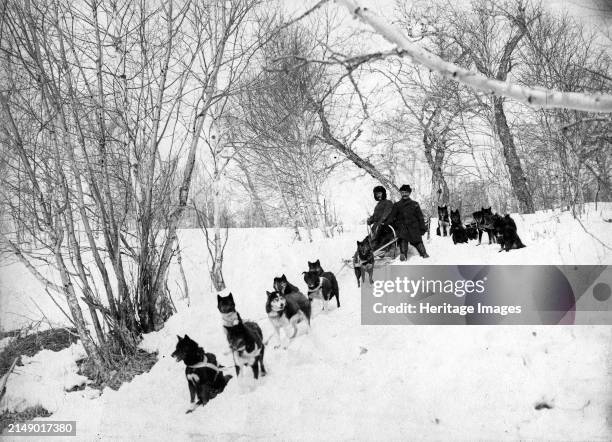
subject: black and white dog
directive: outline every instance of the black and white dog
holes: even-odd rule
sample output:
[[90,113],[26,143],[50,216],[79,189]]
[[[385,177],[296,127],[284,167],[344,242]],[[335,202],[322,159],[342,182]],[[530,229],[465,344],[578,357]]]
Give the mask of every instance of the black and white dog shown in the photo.
[[[326,285],[325,280],[329,281],[330,285],[330,294],[329,298],[325,298],[327,294],[323,293],[323,297],[328,300],[335,296],[337,303],[337,307],[340,307],[339,296],[339,288],[337,280],[333,272],[323,270],[319,259],[318,261],[312,262],[308,261],[308,268],[309,272],[315,272],[321,279],[321,283]],[[309,289],[309,293],[311,286],[305,278],[305,281],[308,285]],[[310,293],[309,298],[310,300]]]
[[501,245],[500,252],[504,250],[507,252],[512,249],[518,249],[526,247],[522,242],[517,232],[516,222],[507,214],[503,217],[496,214],[493,219],[493,223],[495,231],[496,240]]
[[461,221],[460,213],[459,209],[455,210],[455,211],[451,210],[451,221],[450,234],[452,238],[454,244],[461,243],[468,243],[468,236],[466,230],[463,225]]
[[274,277],[273,286],[274,290],[284,295],[296,292],[300,292],[298,288],[287,280],[287,278],[284,273],[281,277]]
[[307,296],[302,293],[297,287],[289,282],[284,274],[280,277],[275,277],[273,283],[274,290],[285,297],[286,302],[290,304],[288,308],[289,308],[291,312],[290,315],[293,315],[293,311],[296,309],[302,311],[306,316],[310,323],[311,311],[311,306],[310,301]]
[[366,272],[369,277],[369,281],[371,285],[374,283],[373,278],[373,274],[375,258],[374,255],[369,237],[366,237],[363,242],[357,241],[357,249],[353,257],[353,264],[355,275],[357,279],[358,287],[360,287],[361,283],[365,282],[365,278]]
[[218,309],[221,314],[222,323],[227,336],[227,329],[230,327],[238,324],[238,314],[235,307],[235,302],[231,293],[227,296],[223,296],[217,295],[217,305]]
[[[310,325],[310,318],[311,310],[309,300],[301,293],[293,293],[284,295],[277,291],[271,292],[267,292],[266,312],[274,328],[278,340],[278,344],[275,348],[279,347],[281,343],[280,329],[284,329],[286,335],[289,340],[293,339],[298,334],[298,326],[301,322]],[[305,302],[301,303],[297,302],[296,297],[303,298]]]
[[305,281],[308,287],[308,299],[311,301],[316,298],[323,302],[323,310],[328,310],[328,304],[332,297],[336,297],[337,307],[340,308],[339,295],[337,288],[328,277],[320,276],[317,271],[312,270],[307,272],[303,272]]
[[473,218],[476,223],[478,232],[478,244],[481,244],[483,232],[486,232],[488,236],[489,244],[495,243],[496,239],[494,233],[493,219],[493,215],[491,207],[487,208],[481,207],[481,211],[473,212]]
[[239,375],[242,367],[248,366],[252,368],[254,378],[258,379],[260,371],[262,376],[265,376],[266,372],[264,364],[264,356],[265,348],[262,331],[258,324],[252,321],[242,321],[240,315],[235,308],[235,304],[232,293],[227,296],[223,296],[217,295],[218,303],[218,309],[222,316],[223,324],[230,349],[232,350],[235,365],[236,375]]
[[449,219],[448,206],[438,206],[438,226],[435,233],[439,236],[443,236],[441,234],[446,237],[448,235]]
[[[206,405],[206,403],[224,390],[228,382],[233,377],[230,375],[224,375],[222,372],[223,367],[217,364],[216,356],[212,353],[208,353],[187,335],[182,338],[177,335],[178,340],[175,350],[171,355],[178,361],[182,361],[186,364],[185,373],[189,389],[191,406],[185,413],[189,413],[195,410],[200,405]],[[194,400],[197,396],[197,402]]]

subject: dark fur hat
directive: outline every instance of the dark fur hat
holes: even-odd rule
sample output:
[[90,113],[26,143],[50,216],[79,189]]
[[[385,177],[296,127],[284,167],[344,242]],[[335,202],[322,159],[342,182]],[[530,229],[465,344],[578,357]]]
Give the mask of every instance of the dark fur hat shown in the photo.
[[405,184],[401,186],[399,190],[401,192],[405,191],[410,192],[412,192],[412,190],[410,186],[406,184]]
[[382,186],[378,185],[373,188],[373,193],[375,194],[379,192],[382,193],[382,200],[385,200],[387,196],[386,191],[386,189]]

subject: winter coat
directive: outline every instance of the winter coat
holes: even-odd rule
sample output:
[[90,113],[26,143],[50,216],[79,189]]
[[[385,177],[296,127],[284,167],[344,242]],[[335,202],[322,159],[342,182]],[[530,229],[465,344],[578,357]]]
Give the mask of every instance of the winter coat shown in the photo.
[[419,205],[415,200],[409,199],[401,199],[394,204],[390,215],[387,220],[387,224],[392,224],[396,230],[397,234],[400,238],[408,241],[412,243],[417,243],[422,242],[421,236],[427,232],[423,214]]
[[372,215],[368,218],[367,223],[368,225],[375,224],[379,224],[386,223],[387,219],[391,212],[393,207],[393,203],[386,199],[381,199],[377,204]]

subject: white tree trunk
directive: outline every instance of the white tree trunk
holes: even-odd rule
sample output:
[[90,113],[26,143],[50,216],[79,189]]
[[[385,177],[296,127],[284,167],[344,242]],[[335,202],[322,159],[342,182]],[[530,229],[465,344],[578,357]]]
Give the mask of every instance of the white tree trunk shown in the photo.
[[536,89],[519,86],[506,81],[499,81],[460,67],[444,60],[405,38],[399,30],[376,15],[367,8],[358,6],[353,0],[337,0],[344,5],[357,17],[370,26],[387,40],[397,45],[399,55],[407,55],[415,62],[439,73],[445,77],[466,85],[474,89],[490,94],[512,98],[527,105],[539,108],[559,108],[572,109],[593,112],[612,112],[612,95],[606,94],[588,94],[572,92],[566,92],[544,89]]

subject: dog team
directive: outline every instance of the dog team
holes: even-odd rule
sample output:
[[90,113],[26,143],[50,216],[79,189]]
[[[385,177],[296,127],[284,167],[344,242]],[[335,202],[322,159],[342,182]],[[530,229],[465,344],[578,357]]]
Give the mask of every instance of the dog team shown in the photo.
[[[400,261],[406,261],[408,243],[414,246],[423,258],[429,258],[421,237],[429,231],[429,218],[425,219],[418,203],[410,198],[411,190],[410,185],[402,185],[400,189],[401,199],[396,204],[387,199],[386,189],[382,186],[376,186],[373,190],[374,198],[377,204],[373,213],[366,221],[371,228],[370,233],[361,241],[357,241],[357,249],[351,260],[359,288],[364,281],[367,274],[370,284],[373,284],[373,274],[375,255],[382,256],[393,249],[396,239],[400,249]],[[436,232],[438,236],[451,236],[454,244],[463,243],[477,239],[481,245],[483,232],[487,232],[489,244],[498,243],[502,246],[499,251],[517,249],[525,247],[518,235],[515,222],[508,214],[504,216],[493,214],[491,207],[472,213],[473,221],[466,225],[462,223],[459,209],[451,210],[449,218],[448,206],[438,206],[438,225]]]
[[[319,260],[308,263],[308,271],[303,272],[303,278],[308,290],[306,295],[288,281],[285,275],[273,278],[273,291],[266,291],[267,295],[265,310],[275,332],[268,340],[264,341],[262,330],[256,321],[243,320],[237,310],[232,293],[226,296],[217,295],[217,307],[220,313],[223,327],[234,362],[235,370],[237,377],[241,371],[250,367],[255,379],[266,375],[264,356],[266,345],[273,335],[277,337],[279,343],[275,348],[280,347],[282,329],[289,340],[297,336],[299,324],[304,324],[308,333],[310,329],[312,304],[315,299],[321,302],[323,311],[328,310],[330,301],[335,297],[337,308],[340,307],[338,283],[334,273],[323,270]],[[204,405],[224,390],[232,375],[222,373],[225,367],[218,364],[214,354],[208,353],[187,335],[183,337],[179,335],[175,350],[171,356],[185,363],[185,373],[190,395],[190,406],[186,413],[194,411],[199,405]]]
[[[387,199],[386,189],[382,186],[376,186],[373,190],[374,198],[377,203],[372,216],[368,218],[367,223],[371,228],[371,233],[362,241],[357,241],[356,263],[367,262],[371,251],[375,251],[393,242],[395,230],[400,251],[400,260],[404,262],[407,258],[408,243],[415,247],[421,257],[429,258],[421,236],[429,231],[429,219],[426,220],[418,203],[410,198],[412,190],[409,185],[405,184],[399,188],[401,199],[395,203]],[[491,207],[472,213],[473,221],[464,227],[459,210],[452,210],[449,217],[448,206],[438,206],[438,219],[437,236],[451,236],[454,244],[465,243],[470,239],[478,239],[481,245],[482,234],[486,231],[489,238],[489,244],[498,242],[501,246],[500,251],[525,247],[518,235],[515,222],[508,214],[504,216],[493,214]]]
[[[275,333],[265,342],[260,326],[255,321],[243,320],[237,310],[232,293],[227,296],[217,295],[217,307],[221,315],[223,327],[234,362],[236,375],[250,367],[255,379],[266,375],[264,360],[265,346],[272,337],[276,335],[280,347],[282,329],[289,340],[297,336],[299,324],[305,324],[307,333],[310,329],[312,302],[316,299],[322,303],[322,311],[328,310],[328,304],[335,296],[337,308],[340,307],[338,282],[334,274],[323,270],[319,260],[308,263],[308,271],[302,272],[307,288],[306,296],[283,275],[273,279],[273,291],[266,291],[267,297],[265,309]],[[368,274],[370,284],[373,284],[374,252],[392,245],[396,239],[399,244],[401,262],[407,259],[408,244],[414,246],[423,258],[429,258],[421,237],[429,231],[429,223],[425,219],[418,203],[410,198],[411,187],[403,184],[400,188],[401,199],[395,203],[388,200],[384,186],[377,186],[372,190],[377,204],[372,216],[366,220],[372,231],[363,241],[357,241],[357,250],[352,260],[359,287]],[[493,214],[490,207],[473,213],[473,222],[463,226],[459,210],[451,210],[449,218],[448,206],[438,206],[438,219],[437,236],[451,236],[454,243],[467,243],[469,239],[478,239],[480,246],[483,232],[487,232],[489,244],[497,242],[501,245],[500,251],[526,247],[519,238],[514,220],[508,215]],[[207,352],[189,337],[179,337],[172,357],[185,363],[185,373],[190,395],[190,406],[187,413],[206,403],[224,390],[232,375],[223,374],[224,367],[217,363],[215,355]]]
[[449,215],[447,206],[438,206],[438,226],[436,232],[438,236],[451,236],[454,244],[461,243],[466,243],[470,240],[478,239],[478,245],[482,244],[482,236],[485,231],[488,236],[489,244],[496,243],[500,244],[500,252],[504,250],[507,252],[512,249],[519,249],[525,247],[518,235],[516,224],[512,218],[507,214],[502,217],[501,215],[492,213],[491,207],[482,209],[472,213],[473,221],[464,226],[462,222],[459,210],[451,210],[450,215],[450,230],[449,227]]

